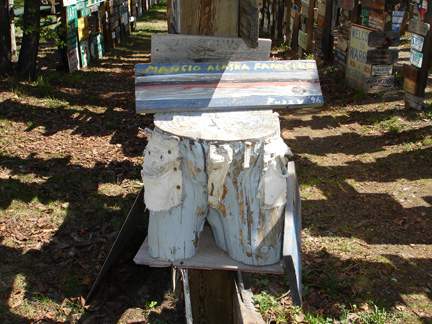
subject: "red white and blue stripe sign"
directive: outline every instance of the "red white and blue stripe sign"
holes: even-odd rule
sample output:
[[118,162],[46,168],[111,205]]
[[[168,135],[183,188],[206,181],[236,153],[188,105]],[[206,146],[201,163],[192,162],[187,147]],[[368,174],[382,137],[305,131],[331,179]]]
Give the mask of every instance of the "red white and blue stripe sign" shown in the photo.
[[245,109],[271,109],[322,106],[323,100],[316,63],[312,60],[298,60],[294,61],[257,61],[218,63],[158,64],[144,64],[135,66],[135,81],[136,109],[138,113],[168,112],[202,110],[223,111]]

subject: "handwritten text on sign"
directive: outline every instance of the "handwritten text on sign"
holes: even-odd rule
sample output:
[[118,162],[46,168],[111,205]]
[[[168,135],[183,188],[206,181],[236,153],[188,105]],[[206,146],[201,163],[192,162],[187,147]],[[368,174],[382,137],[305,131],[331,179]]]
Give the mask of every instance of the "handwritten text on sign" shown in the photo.
[[249,71],[256,72],[289,71],[296,70],[311,70],[316,68],[315,63],[304,61],[292,61],[286,62],[282,61],[276,62],[245,62],[221,64],[164,64],[149,64],[142,67],[138,65],[135,69],[147,75],[155,75],[182,74],[186,72],[204,73],[211,72],[227,72],[240,71],[245,72]]
[[321,106],[323,101],[316,64],[314,60],[300,60],[296,61],[254,61],[218,63],[166,64],[144,64],[135,66],[136,108],[138,112],[156,112],[206,110],[268,109],[314,106]]

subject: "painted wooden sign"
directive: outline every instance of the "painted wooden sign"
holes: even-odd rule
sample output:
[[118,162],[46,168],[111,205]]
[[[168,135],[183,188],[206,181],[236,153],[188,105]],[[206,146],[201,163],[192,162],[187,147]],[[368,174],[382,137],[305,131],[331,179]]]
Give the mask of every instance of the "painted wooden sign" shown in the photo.
[[419,68],[423,67],[422,66],[423,58],[423,53],[421,53],[413,49],[410,49],[410,56],[409,60],[411,64]]
[[299,30],[298,37],[298,44],[301,48],[305,50],[307,49],[308,35],[301,30]]
[[241,38],[233,37],[221,37],[193,35],[171,34],[153,34],[151,37],[151,55],[152,63],[172,63],[181,62],[185,63],[202,62],[211,62],[247,60],[252,61],[256,60],[261,61],[269,60],[271,44],[271,39],[258,39],[258,48],[249,48]]
[[397,32],[384,32],[380,31],[382,32],[373,32],[369,33],[368,38],[368,45],[371,47],[386,47],[399,46],[400,44],[400,34]]
[[148,64],[136,65],[135,69],[136,111],[144,113],[153,112],[208,110],[218,111],[223,110],[256,109],[288,108],[308,106],[321,106],[323,102],[316,63],[312,60],[300,60],[296,61],[268,61],[252,62],[251,61],[222,63],[170,64]]
[[366,59],[366,63],[369,64],[392,64],[396,63],[398,59],[398,55],[399,51],[396,49],[373,49],[367,51]]
[[415,50],[419,52],[421,52],[423,48],[424,41],[424,37],[417,35],[413,33],[412,35],[411,33],[411,40],[410,47]]
[[414,33],[422,36],[426,36],[430,28],[430,25],[426,23],[420,21],[414,20],[410,20],[408,26],[408,30],[410,33]]
[[67,55],[69,72],[72,73],[80,69],[79,59],[78,46],[76,46],[69,49],[68,48]]
[[354,0],[338,0],[337,3],[337,7],[350,11],[352,11],[355,5]]
[[395,32],[399,32],[403,19],[405,15],[405,11],[403,10],[399,11],[392,11],[392,31]]
[[376,29],[380,31],[383,31],[385,26],[386,16],[374,10],[370,10],[369,13],[368,27]]
[[361,5],[365,7],[374,9],[383,10],[385,9],[385,1],[375,0],[361,0]]
[[362,25],[366,27],[369,27],[369,21],[370,9],[366,8],[367,7],[363,7],[362,6],[360,15],[362,18]]
[[352,24],[351,29],[349,50],[348,54],[347,69],[347,79],[350,85],[357,89],[364,89],[364,84],[365,80],[369,78],[371,74],[371,65],[366,60],[368,51],[374,49],[368,45],[368,35],[375,30],[367,28],[363,26]]

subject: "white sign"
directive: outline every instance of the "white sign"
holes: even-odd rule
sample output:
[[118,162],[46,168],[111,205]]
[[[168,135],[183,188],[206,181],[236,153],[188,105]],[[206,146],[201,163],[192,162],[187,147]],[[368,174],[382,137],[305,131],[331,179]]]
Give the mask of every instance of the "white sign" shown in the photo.
[[411,48],[419,52],[421,52],[423,47],[424,41],[424,37],[417,35],[413,33],[411,35]]
[[419,68],[421,68],[422,65],[423,55],[424,54],[420,53],[413,49],[411,49],[410,52],[410,59],[409,59],[411,64]]
[[392,73],[392,69],[393,65],[372,65],[371,68],[371,75],[374,76],[384,76],[391,75]]

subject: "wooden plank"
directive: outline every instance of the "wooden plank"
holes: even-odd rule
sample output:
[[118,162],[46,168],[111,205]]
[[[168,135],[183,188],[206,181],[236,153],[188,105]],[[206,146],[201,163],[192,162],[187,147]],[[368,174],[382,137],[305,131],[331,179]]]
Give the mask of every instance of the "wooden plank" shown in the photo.
[[200,238],[199,247],[194,257],[184,260],[168,261],[164,261],[152,258],[149,253],[148,238],[145,239],[138,252],[134,258],[134,262],[139,265],[147,265],[151,267],[171,267],[171,266],[189,269],[215,270],[236,271],[249,272],[266,273],[283,274],[284,270],[281,264],[277,263],[272,265],[258,266],[247,265],[231,258],[227,253],[216,246],[212,233],[209,227],[205,226]]
[[144,64],[135,66],[136,111],[141,113],[152,112],[207,110],[224,111],[222,110],[257,109],[290,108],[316,106],[322,106],[323,102],[316,63],[312,60],[299,60],[297,61],[288,61],[232,62],[225,64],[204,63],[186,64]]
[[366,63],[369,64],[392,64],[396,63],[398,59],[398,55],[399,51],[396,49],[373,49],[367,51],[366,59]]
[[234,303],[233,296],[233,280],[232,273],[227,271],[215,270],[210,271],[202,270],[188,270],[189,276],[189,283],[193,323],[233,323],[233,307]]
[[259,10],[258,5],[256,0],[240,0],[239,7],[239,32],[240,36],[250,48],[258,48],[259,30]]
[[268,60],[270,55],[271,43],[271,39],[258,39],[258,48],[249,48],[241,38],[191,35],[171,34],[153,34],[151,38],[151,57],[152,63],[179,63],[208,62],[221,62],[247,60],[250,61],[261,61]]
[[230,36],[234,37],[238,37],[239,9],[238,2],[229,0],[181,0],[181,31],[183,34],[198,35]]
[[144,193],[144,187],[142,187],[134,202],[118,235],[102,267],[99,272],[97,277],[90,290],[87,296],[87,301],[91,298],[93,294],[96,290],[101,280],[106,274],[115,261],[116,261],[121,254],[123,250],[127,245],[133,238],[140,223],[143,222],[145,216]]
[[242,275],[239,271],[234,282],[234,301],[235,305],[234,310],[234,323],[237,324],[265,324],[265,323],[261,315],[255,306],[253,299],[253,294],[250,288],[246,289],[242,279]]
[[427,23],[411,19],[409,22],[408,26],[408,30],[410,33],[414,33],[422,36],[426,36],[430,28],[430,25]]
[[287,191],[287,200],[285,209],[283,253],[283,260],[287,273],[290,285],[290,291],[293,303],[296,306],[301,306],[302,302],[302,289],[301,280],[302,276],[301,255],[301,203],[297,179],[294,162],[290,161],[288,164]]
[[376,31],[378,32],[373,32],[369,33],[368,38],[368,46],[373,47],[386,47],[399,46],[400,44],[400,34],[397,32],[385,31],[387,32],[380,31]]

